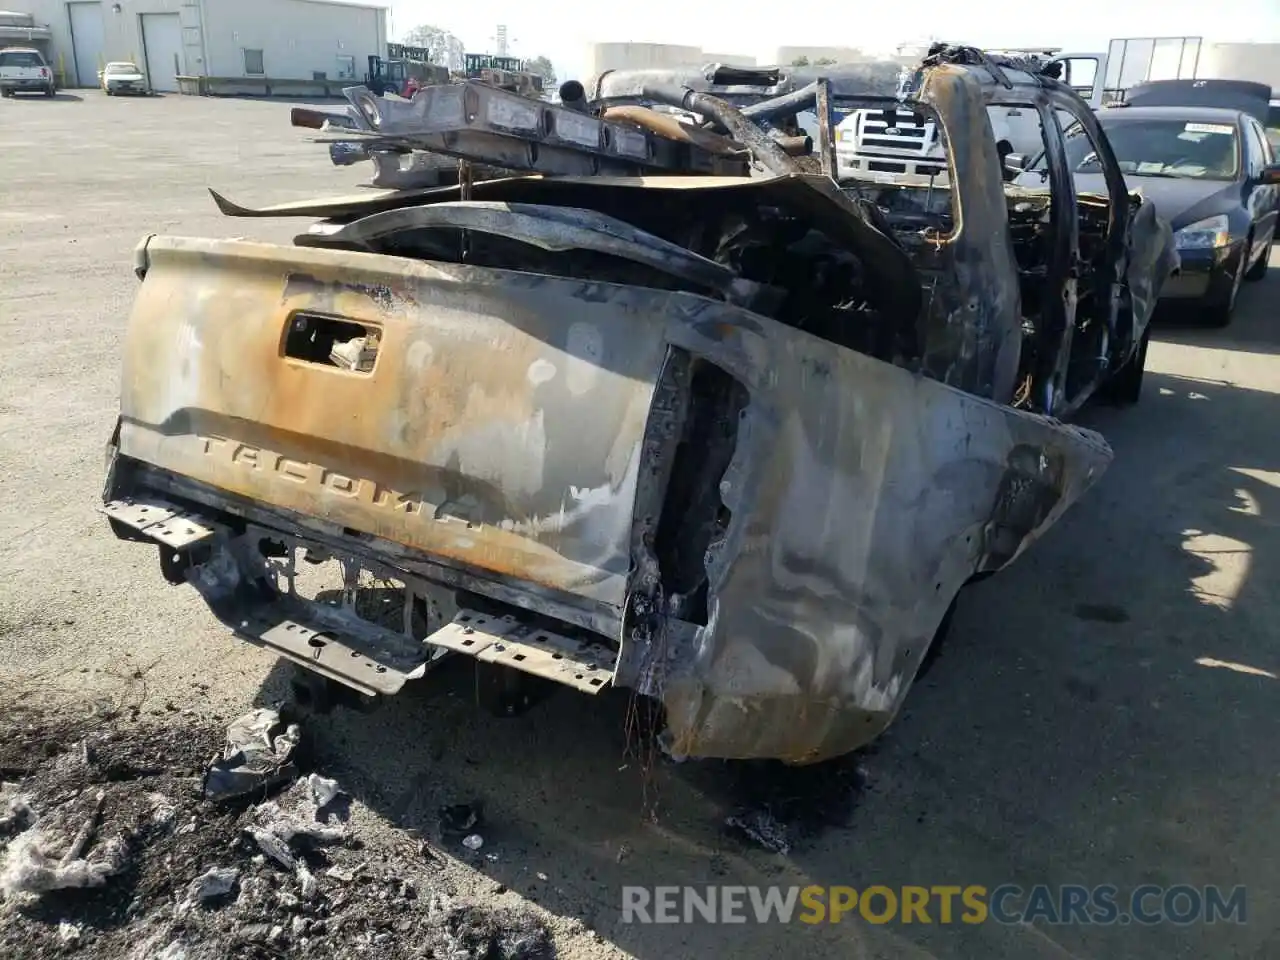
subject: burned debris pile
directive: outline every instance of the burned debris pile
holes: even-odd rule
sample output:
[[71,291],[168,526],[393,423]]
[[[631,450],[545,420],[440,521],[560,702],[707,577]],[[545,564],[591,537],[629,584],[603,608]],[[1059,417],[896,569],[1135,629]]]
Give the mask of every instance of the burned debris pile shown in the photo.
[[402,192],[379,203],[371,216],[330,218],[297,239],[307,246],[362,250],[440,262],[458,262],[583,279],[693,292],[727,300],[839,344],[908,367],[918,359],[920,289],[906,254],[876,207],[836,184],[813,139],[797,131],[796,114],[817,104],[817,86],[738,109],[724,99],[656,80],[642,91],[644,103],[587,104],[580,87],[556,105],[474,82],[422,88],[411,100],[377,97],[365,88],[349,88],[345,114],[294,108],[293,124],[319,130],[335,164],[374,163],[372,185]]
[[[0,788],[0,956],[29,958],[83,956],[101,960],[200,960],[293,956],[344,958],[363,953],[377,957],[466,960],[550,960],[555,952],[547,925],[534,911],[478,903],[459,891],[438,850],[429,861],[354,825],[341,784],[315,773],[301,775],[295,765],[300,729],[261,708],[232,723],[211,765],[219,734],[212,728],[89,719],[73,722],[16,724],[5,731],[4,768],[22,774]],[[260,749],[229,791],[223,775],[228,757],[252,755],[276,732],[269,760]]]

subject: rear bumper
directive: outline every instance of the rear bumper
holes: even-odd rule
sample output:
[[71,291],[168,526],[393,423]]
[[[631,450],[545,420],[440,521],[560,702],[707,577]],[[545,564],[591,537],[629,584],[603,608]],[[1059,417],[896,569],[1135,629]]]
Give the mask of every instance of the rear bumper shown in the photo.
[[53,79],[4,79],[0,80],[0,89],[16,91],[43,91],[51,88],[55,85]]
[[[167,572],[200,588],[215,613],[241,634],[367,693],[374,673],[393,687],[419,674],[434,648],[492,658],[511,654],[510,638],[534,650],[536,626],[611,682],[663,700],[674,750],[688,755],[813,761],[844,753],[874,739],[896,713],[950,601],[967,579],[1008,564],[1098,478],[1112,454],[1097,434],[999,406],[719,301],[687,294],[329,250],[159,238],[148,247],[144,280],[127,334],[122,414],[105,493],[118,535],[163,544]],[[426,637],[370,634],[298,605],[258,547],[266,540],[320,549],[440,599],[441,618]],[[281,357],[290,318],[301,314],[348,317],[381,327],[381,348],[367,376]],[[122,525],[120,510],[164,502],[182,508],[199,537],[146,521]],[[498,619],[468,648],[454,619],[467,609]],[[379,643],[395,654],[384,675],[377,670]]]

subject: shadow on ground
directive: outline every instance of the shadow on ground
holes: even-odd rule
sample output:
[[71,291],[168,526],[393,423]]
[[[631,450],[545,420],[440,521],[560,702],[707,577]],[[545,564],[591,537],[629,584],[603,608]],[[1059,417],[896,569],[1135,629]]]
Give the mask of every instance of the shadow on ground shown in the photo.
[[[1280,828],[1273,783],[1280,650],[1274,643],[1279,562],[1280,448],[1260,426],[1278,422],[1275,394],[1149,372],[1142,404],[1133,410],[1090,408],[1082,420],[1111,440],[1117,459],[1098,487],[1016,565],[962,595],[949,643],[888,734],[868,753],[798,772],[769,764],[675,763],[654,755],[643,717],[624,691],[556,695],[519,719],[498,719],[476,710],[473,664],[456,660],[370,716],[339,711],[313,722],[323,765],[365,802],[400,826],[437,837],[438,808],[447,803],[482,802],[484,847],[474,854],[453,843],[448,852],[554,912],[579,917],[615,945],[644,960],[717,955],[944,957],[1266,957],[1280,955],[1275,922],[1262,908],[1280,894]],[[1139,883],[1247,886],[1251,911],[1247,926],[1021,926],[902,923],[795,926],[624,925],[619,922],[622,886],[726,883],[824,885],[1114,884],[1125,892]],[[722,820],[739,805],[770,805],[797,822],[789,855],[774,854],[725,834]],[[1276,333],[1263,320],[1239,334],[1274,350]],[[282,670],[262,693],[278,698]]]
[[4,99],[11,103],[23,103],[28,102],[39,103],[60,102],[83,102],[83,97],[75,94],[59,91],[52,98],[42,94],[20,93]]

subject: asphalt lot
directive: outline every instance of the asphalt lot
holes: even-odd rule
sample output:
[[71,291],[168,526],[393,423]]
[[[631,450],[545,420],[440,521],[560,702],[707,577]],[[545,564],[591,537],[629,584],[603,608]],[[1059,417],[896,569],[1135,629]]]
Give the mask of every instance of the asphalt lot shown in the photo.
[[[1235,324],[1218,332],[1183,321],[1160,329],[1150,352],[1144,399],[1137,408],[1087,410],[1084,422],[1108,436],[1117,458],[1101,483],[1016,565],[963,597],[947,648],[876,749],[816,775],[782,778],[772,769],[650,762],[627,748],[624,697],[557,697],[516,722],[493,719],[472,708],[467,674],[448,671],[370,717],[340,712],[315,722],[322,760],[389,831],[425,829],[440,802],[479,795],[492,826],[473,878],[477,891],[496,882],[563,919],[577,918],[598,934],[564,934],[560,955],[640,958],[820,956],[906,958],[1268,958],[1280,956],[1280,805],[1276,805],[1280,656],[1280,406],[1279,258],[1269,278],[1244,288]],[[222,219],[204,189],[211,186],[249,204],[349,192],[366,171],[338,168],[288,124],[288,104],[187,98],[107,99],[90,90],[0,103],[0,628],[0,702],[132,703],[149,712],[172,702],[199,715],[227,716],[281,693],[280,674],[267,654],[231,640],[190,590],[166,586],[151,551],[115,540],[96,511],[117,395],[119,342],[135,285],[130,252],[147,232],[287,240],[299,225]],[[848,885],[1175,884],[1247,886],[1247,924],[1129,925],[871,924],[857,918],[819,927],[636,926],[618,923],[621,885],[736,883]],[[745,795],[789,790],[820,828],[785,857],[726,839],[719,823]]]

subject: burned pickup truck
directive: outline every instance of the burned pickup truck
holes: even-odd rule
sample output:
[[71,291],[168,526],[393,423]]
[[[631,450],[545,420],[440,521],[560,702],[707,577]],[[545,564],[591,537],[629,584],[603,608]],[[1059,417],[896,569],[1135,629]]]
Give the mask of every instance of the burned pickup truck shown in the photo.
[[[1011,562],[1102,474],[1112,453],[1100,435],[1061,422],[1095,392],[1137,400],[1151,310],[1172,256],[1168,230],[1125,185],[1089,108],[1061,83],[949,47],[900,76],[896,63],[806,75],[782,69],[607,73],[588,91],[569,84],[554,105],[472,82],[424,88],[409,102],[350,89],[346,114],[297,116],[340,161],[380,156],[411,181],[421,154],[457,159],[455,182],[252,210],[215,198],[230,216],[309,218],[293,245],[151,236],[137,248],[138,293],[125,340],[120,418],[110,445],[104,508],[118,537],[157,545],[165,579],[194,586],[233,632],[366,699],[392,695],[449,656],[472,657],[507,710],[524,701],[522,678],[590,693],[623,686],[662,703],[669,749],[684,755],[818,761],[871,741],[894,717],[959,589]],[[946,135],[948,169],[926,182],[880,175],[837,183],[832,116],[840,105],[928,114]],[[1041,192],[1006,185],[986,108],[1019,102],[1043,119],[1050,173]],[[1079,197],[1063,161],[1062,126],[1078,119],[1096,142],[1109,192]]]

